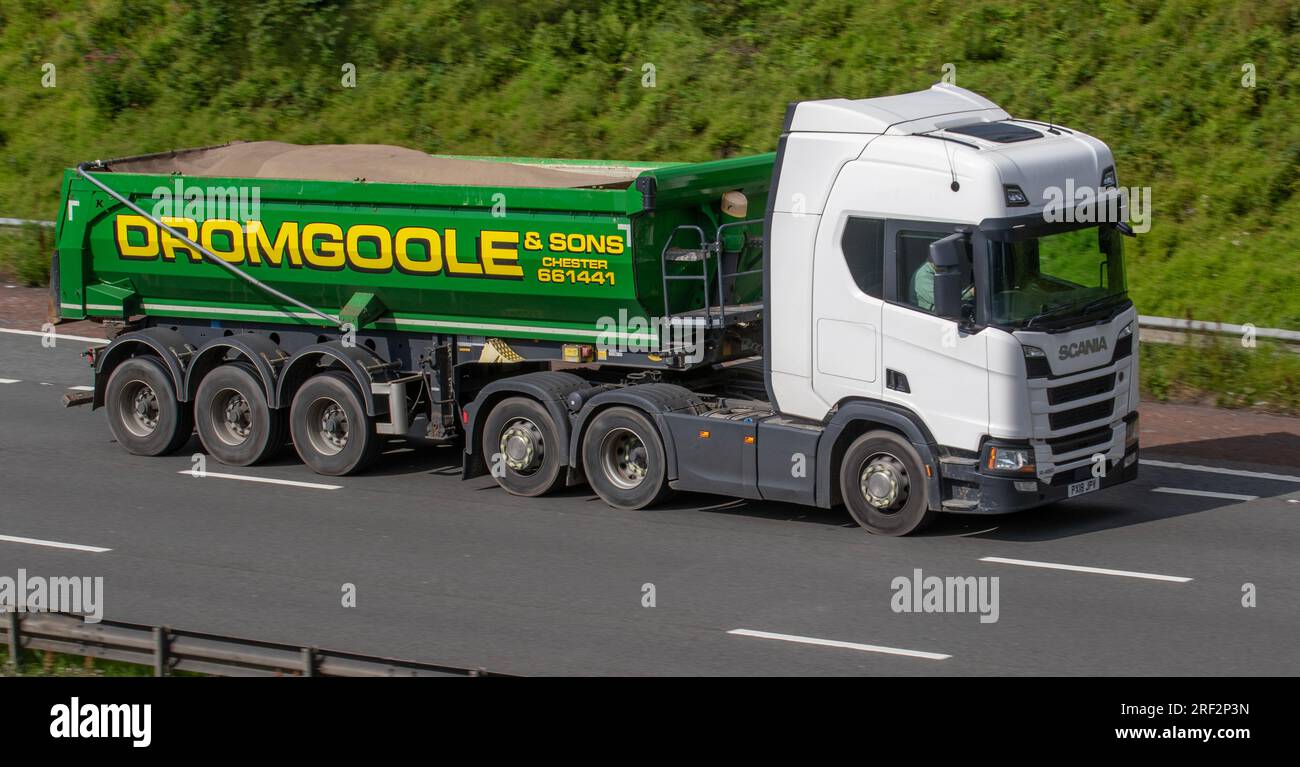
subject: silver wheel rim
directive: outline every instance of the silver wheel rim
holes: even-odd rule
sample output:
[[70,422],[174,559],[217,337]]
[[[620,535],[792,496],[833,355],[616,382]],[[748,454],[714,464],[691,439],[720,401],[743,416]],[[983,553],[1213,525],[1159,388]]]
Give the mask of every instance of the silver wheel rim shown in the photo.
[[147,438],[157,430],[160,416],[157,394],[149,384],[139,379],[133,379],[124,385],[119,402],[118,420],[126,430],[136,437]]
[[209,404],[208,412],[211,431],[224,443],[231,446],[238,446],[247,441],[252,432],[252,420],[251,405],[241,392],[226,387],[215,394]]
[[871,456],[863,462],[859,472],[859,489],[864,501],[870,506],[883,513],[895,513],[907,503],[910,487],[910,480],[904,464],[896,457],[887,453],[879,453]]
[[329,397],[319,397],[311,403],[307,412],[308,436],[313,449],[319,454],[328,455],[335,455],[343,451],[348,443],[350,425],[345,410],[340,403]]
[[499,451],[506,466],[517,474],[528,476],[537,472],[544,462],[546,445],[541,430],[534,422],[526,418],[516,418],[509,421],[502,430],[498,442]]
[[609,431],[602,439],[599,450],[601,466],[606,479],[619,488],[625,490],[630,490],[639,486],[645,479],[648,473],[648,453],[642,439],[628,428],[618,427]]

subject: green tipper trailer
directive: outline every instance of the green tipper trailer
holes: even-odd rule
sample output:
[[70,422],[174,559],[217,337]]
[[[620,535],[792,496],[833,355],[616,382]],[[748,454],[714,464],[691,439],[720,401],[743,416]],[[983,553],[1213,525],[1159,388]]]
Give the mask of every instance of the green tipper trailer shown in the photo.
[[[284,302],[225,270],[73,169],[64,179],[65,214],[58,220],[58,309],[64,319],[88,317],[124,321],[137,317],[330,326],[340,317],[358,330],[386,330],[593,343],[601,338],[600,317],[657,317],[665,314],[661,259],[665,239],[682,224],[713,229],[731,219],[719,207],[722,192],[739,191],[762,210],[772,169],[773,155],[691,164],[664,165],[450,158],[456,167],[501,166],[526,171],[517,178],[498,172],[507,183],[489,186],[167,175],[133,170],[186,166],[187,155],[208,156],[259,145],[245,144],[102,163],[99,181],[253,278],[323,312],[328,318]],[[704,306],[701,281],[673,284],[667,314]],[[540,182],[575,186],[542,188],[508,185],[529,182],[538,168],[547,172]],[[759,281],[747,281],[752,300],[758,301]],[[348,156],[351,147],[335,147],[330,154]]]

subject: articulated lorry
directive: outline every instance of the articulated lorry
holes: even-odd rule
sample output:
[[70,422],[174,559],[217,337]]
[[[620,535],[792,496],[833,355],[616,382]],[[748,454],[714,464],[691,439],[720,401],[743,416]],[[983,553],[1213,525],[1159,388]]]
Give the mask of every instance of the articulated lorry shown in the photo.
[[[1138,456],[1136,313],[1126,295],[1122,243],[1128,225],[1095,213],[1123,202],[1110,149],[1076,129],[1016,118],[972,92],[944,84],[919,92],[872,99],[804,101],[790,105],[776,153],[695,163],[642,163],[442,156],[374,145],[301,146],[257,141],[83,164],[65,174],[52,278],[59,316],[109,323],[112,343],[87,352],[94,369],[93,406],[105,408],[115,440],[133,454],[175,452],[196,433],[209,457],[227,465],[254,465],[291,444],[308,467],[327,476],[362,471],[390,436],[463,441],[463,476],[490,474],[510,494],[537,496],[585,481],[608,505],[629,510],[652,506],[674,489],[846,509],[869,532],[901,536],[919,529],[939,512],[1000,513],[1038,506],[1134,479]],[[1077,187],[1093,188],[1089,210],[1051,201]]]

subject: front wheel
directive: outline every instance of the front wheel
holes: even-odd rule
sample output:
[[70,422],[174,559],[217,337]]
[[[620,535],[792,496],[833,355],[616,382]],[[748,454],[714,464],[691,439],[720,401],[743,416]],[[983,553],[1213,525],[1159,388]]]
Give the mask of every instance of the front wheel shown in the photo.
[[924,464],[914,447],[900,435],[886,431],[871,431],[857,438],[846,451],[840,466],[840,490],[847,510],[859,525],[872,533],[891,536],[903,536],[920,530],[933,521],[937,513],[928,508],[928,487]]
[[611,507],[626,509],[641,509],[662,501],[671,493],[666,474],[666,455],[662,439],[652,422],[639,411],[625,407],[612,407],[595,415],[584,436],[582,452],[584,469],[590,486]]

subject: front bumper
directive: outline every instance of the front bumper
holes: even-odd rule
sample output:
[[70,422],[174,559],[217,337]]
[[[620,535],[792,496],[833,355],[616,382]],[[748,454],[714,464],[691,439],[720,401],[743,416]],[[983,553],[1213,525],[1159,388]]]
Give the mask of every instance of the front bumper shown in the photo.
[[[1067,499],[1070,484],[1093,478],[1091,464],[1055,474],[1049,482],[1033,477],[1017,477],[992,474],[975,467],[945,468],[943,479],[945,500],[941,510],[955,513],[978,514],[1000,514],[1030,509]],[[1122,459],[1107,467],[1106,476],[1100,478],[1099,490],[1134,480],[1138,473],[1139,444],[1134,443],[1125,453]]]

